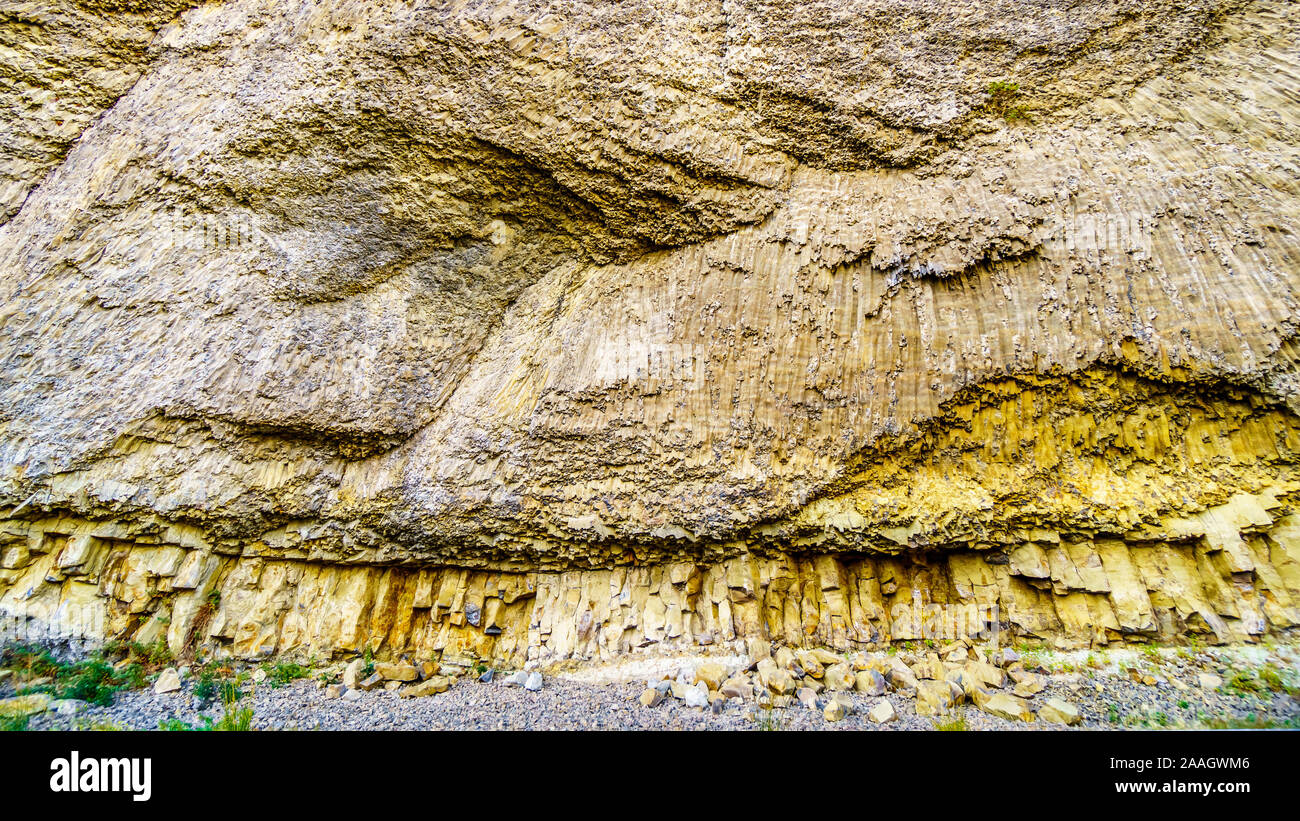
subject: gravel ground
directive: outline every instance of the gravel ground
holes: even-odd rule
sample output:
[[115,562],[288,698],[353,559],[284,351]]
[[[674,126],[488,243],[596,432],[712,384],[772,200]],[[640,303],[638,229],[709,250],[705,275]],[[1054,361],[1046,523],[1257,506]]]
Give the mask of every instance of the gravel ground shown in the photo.
[[[1008,722],[965,704],[941,719],[916,715],[913,701],[893,693],[886,696],[898,712],[898,720],[878,727],[864,715],[880,699],[852,693],[854,709],[843,721],[830,723],[820,714],[800,705],[758,712],[752,704],[729,703],[719,716],[670,698],[652,709],[638,703],[645,682],[598,684],[549,678],[539,693],[507,685],[499,679],[491,684],[463,678],[447,692],[432,697],[405,699],[382,689],[364,693],[355,701],[328,698],[315,680],[301,680],[275,688],[266,682],[244,687],[249,693],[243,704],[254,709],[254,730],[734,730],[775,729],[800,730],[927,730],[961,719],[966,729],[1061,730],[1060,724]],[[1300,671],[1300,644],[1288,646],[1226,648],[1179,656],[1175,651],[1037,654],[1027,659],[1047,673],[1048,687],[1029,702],[1035,708],[1054,695],[1077,705],[1085,716],[1081,729],[1201,727],[1216,719],[1266,722],[1300,728],[1300,701],[1290,694],[1266,692],[1243,695],[1231,689],[1205,690],[1198,685],[1199,674],[1210,673],[1229,681],[1234,672],[1269,663],[1295,677]],[[32,717],[28,729],[157,729],[161,721],[173,719],[196,725],[202,713],[218,719],[223,709],[216,705],[200,713],[187,684],[181,692],[158,696],[149,689],[120,693],[110,708],[83,705],[76,715],[57,715],[53,711]],[[1130,668],[1157,679],[1154,685],[1132,681]],[[14,695],[13,681],[0,685],[0,698]]]

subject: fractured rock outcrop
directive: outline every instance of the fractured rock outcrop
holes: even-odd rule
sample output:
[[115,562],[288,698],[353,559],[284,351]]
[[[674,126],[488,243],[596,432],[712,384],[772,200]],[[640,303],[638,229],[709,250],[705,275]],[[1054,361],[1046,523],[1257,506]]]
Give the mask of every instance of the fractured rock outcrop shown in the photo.
[[138,2],[125,9],[68,0],[0,18],[0,40],[18,56],[0,88],[0,208],[0,611],[60,623],[74,604],[105,634],[150,637],[252,657],[276,652],[416,652],[555,662],[761,638],[847,648],[920,636],[924,607],[977,607],[1013,632],[1077,644],[1194,633],[1234,642],[1289,629],[1297,620],[1300,274],[1300,76],[1300,24],[1281,2],[865,2],[578,3]]

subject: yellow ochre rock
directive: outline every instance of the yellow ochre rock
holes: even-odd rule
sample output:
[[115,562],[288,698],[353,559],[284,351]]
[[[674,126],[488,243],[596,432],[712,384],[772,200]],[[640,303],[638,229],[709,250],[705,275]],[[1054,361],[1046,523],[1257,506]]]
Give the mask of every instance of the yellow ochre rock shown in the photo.
[[[141,0],[127,4],[55,0],[0,27],[0,493],[0,637],[18,632],[166,642],[175,652],[260,660],[269,656],[368,657],[347,687],[376,676],[424,693],[440,673],[607,662],[630,655],[718,655],[700,679],[716,690],[747,656],[767,691],[921,688],[940,713],[953,665],[966,665],[974,637],[1036,638],[1064,648],[1195,637],[1213,643],[1257,641],[1300,624],[1300,73],[1300,16],[1283,0],[1078,0],[1069,11],[1011,0],[741,1],[684,15],[671,0],[461,3],[426,9],[356,0]],[[912,640],[941,649],[918,670],[885,668],[863,680],[852,653]],[[977,657],[961,687],[1002,686],[1002,674]]]

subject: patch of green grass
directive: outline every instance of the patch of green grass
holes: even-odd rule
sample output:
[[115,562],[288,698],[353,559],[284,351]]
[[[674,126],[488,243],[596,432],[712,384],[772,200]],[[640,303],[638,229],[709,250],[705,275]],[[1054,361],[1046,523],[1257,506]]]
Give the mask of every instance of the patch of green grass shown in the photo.
[[254,711],[252,707],[241,708],[234,704],[227,703],[223,717],[212,725],[212,729],[218,731],[227,731],[246,732],[251,730],[251,725],[254,715]]
[[1287,674],[1272,664],[1264,664],[1258,670],[1257,677],[1261,684],[1270,691],[1277,693],[1283,693],[1295,698],[1300,698],[1300,686],[1288,680]]
[[189,723],[175,718],[160,720],[158,726],[158,730],[171,732],[207,730],[211,729],[212,718],[204,716],[203,719],[206,719],[207,726],[195,726]]
[[938,731],[966,731],[969,729],[964,717],[958,716],[946,721],[941,722],[937,721],[933,723],[934,729]]
[[210,701],[218,698],[224,703],[238,701],[244,695],[240,686],[242,676],[235,675],[230,667],[218,662],[212,662],[198,669],[193,694],[199,701]]
[[267,679],[271,684],[273,688],[286,685],[295,680],[310,677],[311,673],[310,668],[294,663],[286,663],[282,662],[273,664],[269,663],[262,665],[261,669],[267,673]]
[[1004,81],[994,81],[989,84],[986,90],[988,97],[986,107],[1009,123],[1020,121],[1033,121],[1027,110],[1015,102],[1021,97],[1021,92],[1017,83]]
[[756,729],[760,731],[779,731],[784,729],[783,721],[780,715],[774,709],[759,709],[755,718],[756,724]]
[[1240,670],[1233,673],[1230,679],[1223,685],[1223,689],[1243,697],[1250,695],[1262,694],[1266,689],[1253,670]]
[[79,731],[126,731],[131,729],[123,723],[101,718],[92,720],[80,719],[75,719],[73,723],[75,729]]
[[28,730],[29,716],[24,715],[22,716],[0,717],[0,732],[19,732]]
[[364,664],[361,672],[363,677],[368,677],[374,674],[375,666],[373,656],[370,649],[366,648],[364,655]]
[[51,682],[22,688],[22,693],[43,692],[59,699],[76,699],[100,706],[109,706],[113,703],[115,695],[119,690],[142,687],[146,684],[144,668],[139,662],[133,662],[117,669],[106,660],[102,650],[83,660],[67,662],[55,658],[47,649],[35,645],[11,644],[0,651],[0,667],[23,673],[26,679],[47,678]]
[[1223,717],[1202,719],[1201,726],[1206,729],[1300,729],[1300,716],[1293,716],[1283,719],[1260,718],[1256,714],[1252,713],[1245,718]]

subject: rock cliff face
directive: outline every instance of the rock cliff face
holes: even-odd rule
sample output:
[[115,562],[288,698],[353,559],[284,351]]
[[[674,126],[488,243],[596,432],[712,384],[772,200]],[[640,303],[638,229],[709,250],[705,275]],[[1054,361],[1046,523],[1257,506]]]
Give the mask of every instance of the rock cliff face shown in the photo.
[[236,654],[377,652],[549,663],[763,641],[850,648],[931,636],[920,614],[974,607],[1012,632],[1073,645],[1195,636],[1241,642],[1300,623],[1300,21],[1286,3],[1231,0],[822,0],[419,2],[376,0],[59,0],[0,5],[0,331],[0,611],[68,629]]

